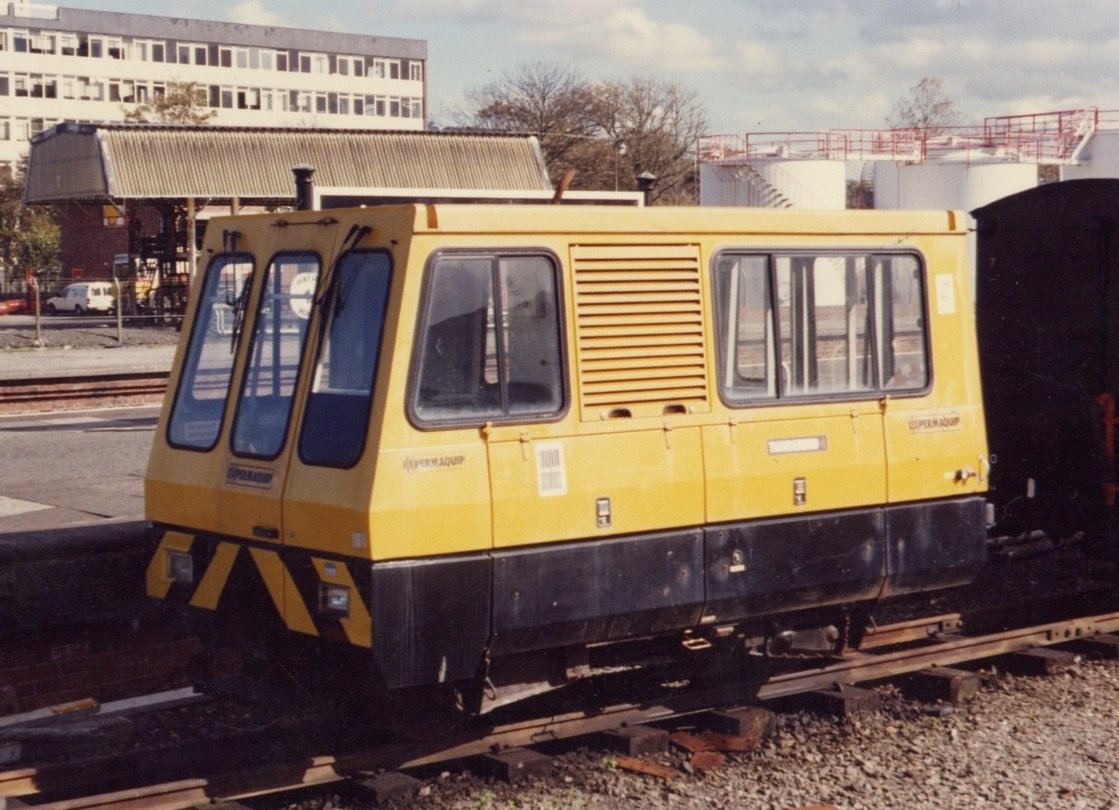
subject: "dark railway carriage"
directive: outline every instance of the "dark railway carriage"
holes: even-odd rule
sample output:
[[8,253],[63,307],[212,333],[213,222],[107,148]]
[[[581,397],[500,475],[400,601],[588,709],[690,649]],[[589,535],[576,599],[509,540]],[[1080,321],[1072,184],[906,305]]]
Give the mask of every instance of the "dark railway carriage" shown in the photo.
[[1093,179],[1048,184],[998,200],[973,212],[977,222],[977,328],[992,467],[989,497],[995,511],[994,533],[1012,537],[1040,530],[1056,540],[1083,532],[1091,547],[1114,555],[1115,459],[1115,406],[1119,391],[1119,254],[1116,225],[1119,180]]

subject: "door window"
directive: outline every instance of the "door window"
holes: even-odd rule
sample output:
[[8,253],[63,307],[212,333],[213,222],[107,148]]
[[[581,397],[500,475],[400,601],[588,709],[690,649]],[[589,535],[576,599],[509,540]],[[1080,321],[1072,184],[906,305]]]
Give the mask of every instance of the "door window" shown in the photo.
[[320,261],[317,255],[308,253],[280,254],[271,261],[263,280],[249,351],[249,357],[243,378],[233,425],[232,448],[236,455],[264,459],[276,458],[282,450],[289,422],[293,397],[299,375],[301,358],[319,274]]
[[391,267],[390,257],[386,253],[362,251],[348,254],[340,260],[324,295],[323,338],[320,345],[300,437],[299,454],[304,463],[336,467],[350,467],[358,461],[364,448],[387,305]]

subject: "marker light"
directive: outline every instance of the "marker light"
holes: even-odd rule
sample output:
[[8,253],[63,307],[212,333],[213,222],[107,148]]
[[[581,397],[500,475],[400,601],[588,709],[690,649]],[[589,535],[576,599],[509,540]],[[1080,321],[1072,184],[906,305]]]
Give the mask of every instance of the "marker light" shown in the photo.
[[337,616],[348,617],[350,612],[350,589],[345,586],[324,583],[320,583],[319,602],[320,610]]
[[193,557],[188,553],[173,551],[167,551],[167,577],[174,583],[182,585],[192,585],[194,580],[193,573]]

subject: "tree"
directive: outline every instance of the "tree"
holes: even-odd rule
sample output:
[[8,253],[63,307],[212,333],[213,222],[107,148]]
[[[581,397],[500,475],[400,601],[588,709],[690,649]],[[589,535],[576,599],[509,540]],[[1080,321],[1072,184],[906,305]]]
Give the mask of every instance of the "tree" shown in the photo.
[[694,94],[678,86],[647,77],[591,84],[574,71],[541,62],[523,66],[468,95],[470,110],[457,116],[459,125],[490,130],[530,132],[539,136],[551,181],[557,183],[567,169],[576,169],[574,188],[594,190],[636,189],[636,177],[646,172],[658,178],[651,195],[654,200],[677,202],[694,200],[695,167],[692,154],[696,140],[706,126],[706,114]]
[[0,260],[4,274],[11,280],[22,279],[27,272],[33,272],[40,276],[41,283],[53,283],[59,275],[60,234],[55,209],[49,208],[28,207],[22,204],[28,158],[24,156],[20,161],[15,172],[7,171],[0,178]]
[[887,122],[891,128],[906,128],[923,130],[930,134],[934,134],[944,128],[958,123],[961,116],[954,100],[947,96],[941,79],[926,76],[910,89],[907,96],[896,101]]
[[625,145],[619,171],[626,173],[622,188],[635,188],[637,176],[651,174],[657,178],[650,200],[679,204],[695,201],[695,180],[694,145],[707,128],[706,114],[695,93],[672,83],[649,77],[637,77],[627,82],[607,82],[596,89],[594,111],[597,125],[608,143],[619,145],[614,154],[617,160]]
[[133,123],[159,123],[201,125],[207,124],[216,114],[215,110],[206,108],[206,89],[195,82],[169,83],[164,92],[152,95],[150,99],[124,112],[124,120]]
[[557,183],[566,168],[573,167],[580,171],[586,164],[586,144],[581,142],[595,137],[595,125],[588,112],[592,101],[589,85],[577,72],[544,62],[524,65],[494,81],[467,94],[471,109],[467,114],[458,114],[459,124],[472,128],[533,133],[538,136],[551,180]]

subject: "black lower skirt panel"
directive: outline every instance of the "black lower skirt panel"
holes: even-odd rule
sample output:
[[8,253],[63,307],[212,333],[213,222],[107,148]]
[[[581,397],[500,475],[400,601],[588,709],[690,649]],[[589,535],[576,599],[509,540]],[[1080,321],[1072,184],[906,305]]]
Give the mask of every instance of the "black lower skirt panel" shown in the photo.
[[985,561],[984,500],[975,498],[766,520],[702,529],[556,544],[445,559],[373,564],[369,598],[374,627],[374,655],[390,687],[454,681],[474,676],[485,655],[496,656],[675,632],[697,627],[963,584],[975,576]]

